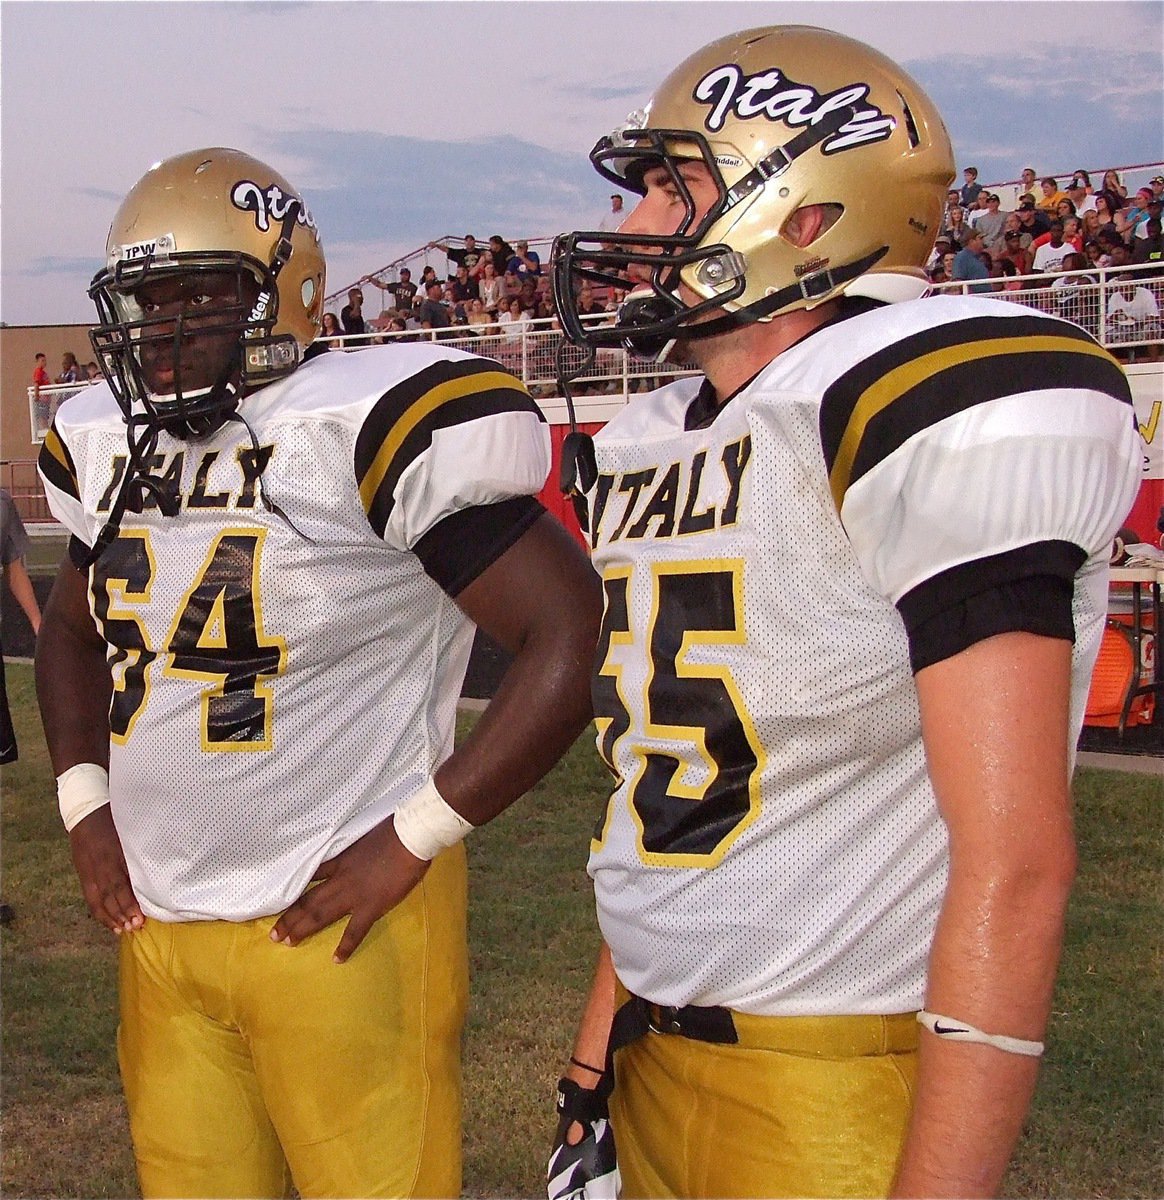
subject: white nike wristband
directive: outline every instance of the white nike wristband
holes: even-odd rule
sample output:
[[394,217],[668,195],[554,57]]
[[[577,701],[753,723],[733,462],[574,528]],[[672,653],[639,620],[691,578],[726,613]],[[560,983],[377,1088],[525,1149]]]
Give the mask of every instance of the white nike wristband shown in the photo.
[[394,814],[394,825],[397,836],[404,847],[417,858],[430,861],[443,850],[463,840],[474,826],[448,805],[437,789],[434,781],[430,778],[421,789],[398,806]]
[[974,1042],[992,1046],[1007,1053],[1040,1058],[1044,1051],[1044,1043],[987,1033],[964,1022],[943,1015],[922,1010],[917,1013],[917,1021],[937,1036],[951,1041]]
[[56,778],[60,814],[66,830],[71,831],[81,820],[110,802],[107,770],[94,763],[80,763],[66,770]]

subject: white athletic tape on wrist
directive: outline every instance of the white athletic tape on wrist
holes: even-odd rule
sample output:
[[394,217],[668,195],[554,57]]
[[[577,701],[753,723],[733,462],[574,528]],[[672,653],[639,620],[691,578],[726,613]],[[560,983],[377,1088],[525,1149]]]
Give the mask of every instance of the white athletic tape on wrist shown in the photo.
[[987,1033],[964,1022],[943,1015],[922,1010],[917,1013],[917,1021],[937,1036],[952,1041],[974,1042],[989,1045],[1008,1053],[1032,1057],[1041,1057],[1044,1051],[1044,1043]]
[[394,814],[394,825],[397,836],[406,849],[417,858],[430,861],[443,850],[463,840],[474,826],[448,805],[439,793],[433,780],[429,779],[421,789],[398,806]]
[[56,778],[60,814],[66,830],[71,831],[81,820],[110,802],[107,770],[94,763],[80,763],[67,770]]

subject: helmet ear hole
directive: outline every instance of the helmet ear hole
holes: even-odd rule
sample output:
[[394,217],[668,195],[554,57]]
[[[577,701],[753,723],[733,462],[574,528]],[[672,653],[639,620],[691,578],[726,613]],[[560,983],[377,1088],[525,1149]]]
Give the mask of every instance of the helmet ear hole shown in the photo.
[[910,107],[900,89],[897,94],[902,106],[903,117],[909,142],[911,149],[916,149],[920,144],[921,139],[916,122]]
[[792,245],[802,249],[811,245],[831,229],[836,223],[844,212],[843,206],[835,203],[804,205],[793,212],[786,221],[781,231],[781,237]]

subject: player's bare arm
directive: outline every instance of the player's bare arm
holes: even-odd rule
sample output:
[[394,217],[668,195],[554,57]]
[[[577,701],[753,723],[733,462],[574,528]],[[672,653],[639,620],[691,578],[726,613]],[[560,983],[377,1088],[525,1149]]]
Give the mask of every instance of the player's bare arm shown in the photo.
[[[1040,1042],[1047,1021],[1075,861],[1068,774],[1068,706],[1071,646],[1068,641],[1010,632],[984,641],[917,674],[925,746],[938,802],[950,836],[950,878],[930,957],[926,1008],[991,1033]],[[922,1032],[915,1105],[894,1191],[899,1196],[988,1196],[996,1194],[1034,1090],[1039,1060],[978,1043],[953,1042]]]
[[[541,778],[569,747],[591,717],[589,675],[601,610],[600,585],[584,554],[560,524],[544,515],[456,597],[458,605],[481,629],[516,657],[469,739],[435,772],[435,783],[443,800],[474,827],[491,820]],[[402,899],[420,879],[429,865],[403,848],[391,817],[321,867],[316,877],[322,880],[281,916],[271,936],[292,946],[345,916],[351,918],[337,947],[336,960],[343,963],[353,953],[375,921]]]
[[[111,681],[105,657],[106,645],[94,625],[88,606],[86,576],[66,560],[59,571],[43,615],[36,650],[37,695],[54,773],[59,776],[77,764],[92,763],[107,769],[109,758],[109,708]],[[96,920],[115,933],[129,932],[140,927],[145,920],[131,887],[121,846],[108,803],[83,818],[69,833],[72,858],[87,906]]]
[[565,1077],[577,1082],[582,1088],[593,1089],[598,1082],[596,1072],[604,1072],[610,1032],[616,1007],[615,975],[609,949],[604,942],[600,949],[590,990],[579,1024],[569,1062],[564,1072]]

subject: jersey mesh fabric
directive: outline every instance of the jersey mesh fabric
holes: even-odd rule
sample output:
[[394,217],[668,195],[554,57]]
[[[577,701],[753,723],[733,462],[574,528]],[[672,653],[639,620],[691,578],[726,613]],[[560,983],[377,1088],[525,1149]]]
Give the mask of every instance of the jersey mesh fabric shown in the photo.
[[[457,699],[472,640],[472,625],[427,574],[410,548],[377,538],[365,514],[353,466],[353,448],[364,418],[378,399],[417,366],[418,357],[362,353],[326,356],[245,401],[260,446],[274,446],[262,482],[295,527],[267,511],[245,489],[238,455],[250,452],[250,435],[233,421],[208,440],[189,445],[162,437],[159,470],[180,473],[184,510],[172,519],[152,508],[127,516],[112,551],[95,567],[92,601],[112,640],[145,642],[157,655],[144,672],[144,695],[128,729],[112,740],[110,773],[113,810],[136,893],[148,915],[164,919],[246,919],[278,912],[301,894],[318,866],[380,822],[450,754]],[[464,456],[434,472],[414,461],[396,487],[396,508],[426,515],[410,522],[416,537],[455,509],[539,490],[549,463],[543,427],[535,415],[507,412],[476,419],[506,425],[505,454]],[[125,442],[117,410],[107,396],[58,414],[58,426],[77,466],[81,505],[53,504],[73,533],[91,543],[103,518],[96,510]],[[214,726],[214,694],[225,682],[209,673],[238,639],[227,614],[232,593],[252,619],[244,640],[260,649],[266,671],[242,690],[240,704],[262,714],[241,734],[234,706]],[[113,654],[115,686],[132,690],[137,651]],[[188,503],[200,472],[202,494],[223,499],[212,507]],[[427,366],[441,355],[427,350],[419,358]],[[443,452],[435,441],[418,459]]]
[[[866,531],[892,532],[866,521],[858,541],[846,526],[861,506],[889,513],[895,539],[917,553],[927,513],[899,511],[894,470],[866,472],[838,512],[822,447],[820,401],[832,381],[876,350],[929,327],[1014,307],[974,299],[897,305],[827,328],[773,362],[705,428],[684,432],[684,414],[699,384],[688,379],[635,401],[598,436],[594,565],[605,575],[608,603],[595,686],[600,738],[620,779],[591,854],[601,927],[627,989],[662,1004],[717,1004],[768,1015],[903,1012],[921,1005],[927,955],[948,872],[946,836],[926,770],[906,635],[884,572]],[[1076,589],[1075,699],[1084,697],[1101,619],[1106,547],[1135,491],[1136,438],[1129,407],[1116,397],[1059,386],[1039,394],[1043,421],[1053,412],[1066,430],[1054,468],[1072,467],[1099,500],[1065,508],[1050,530],[1035,499],[1005,506],[1016,528],[979,537],[979,555],[1050,535],[1081,545],[1089,556]],[[957,450],[958,413],[888,452],[894,462],[921,455],[940,518],[955,505],[960,527],[983,527],[990,494],[968,477]],[[678,463],[677,513],[715,513],[714,525],[679,518],[668,535],[671,500],[659,498]],[[935,575],[955,562],[940,536],[932,540],[929,567]],[[696,581],[718,576],[719,612],[700,599]],[[1010,439],[1022,451],[1037,434],[1032,424]],[[750,446],[738,485],[724,464],[737,464]],[[626,620],[609,601],[626,587]],[[915,502],[925,483],[911,478],[909,494]],[[1045,480],[1017,474],[1037,492]],[[686,495],[699,474],[698,499]]]

